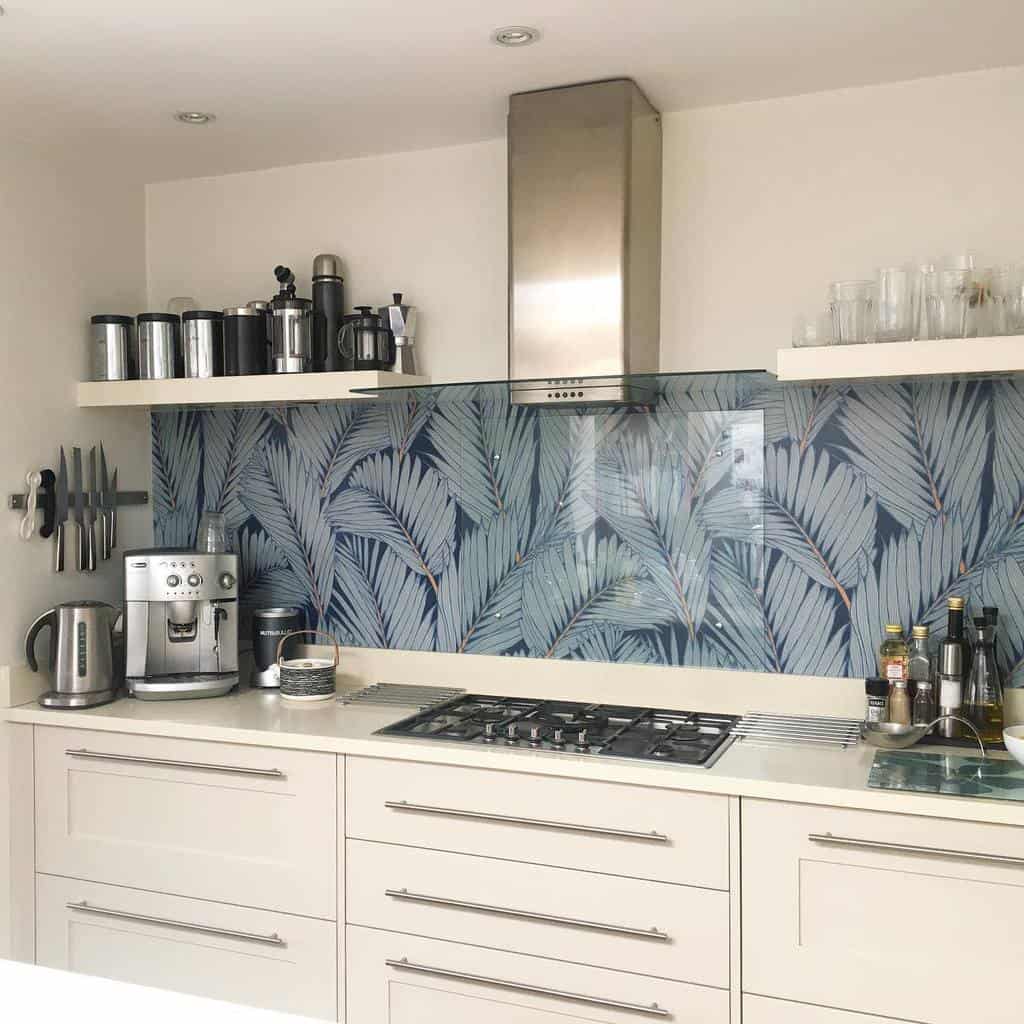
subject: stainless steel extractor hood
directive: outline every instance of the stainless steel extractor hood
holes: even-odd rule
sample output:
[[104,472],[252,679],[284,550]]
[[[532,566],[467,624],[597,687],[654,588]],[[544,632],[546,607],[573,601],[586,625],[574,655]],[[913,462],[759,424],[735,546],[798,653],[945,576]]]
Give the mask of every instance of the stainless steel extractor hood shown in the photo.
[[509,373],[513,402],[533,404],[569,404],[628,401],[639,397],[624,376],[658,371],[660,307],[661,118],[632,80],[618,79],[511,95],[508,119],[509,187]]

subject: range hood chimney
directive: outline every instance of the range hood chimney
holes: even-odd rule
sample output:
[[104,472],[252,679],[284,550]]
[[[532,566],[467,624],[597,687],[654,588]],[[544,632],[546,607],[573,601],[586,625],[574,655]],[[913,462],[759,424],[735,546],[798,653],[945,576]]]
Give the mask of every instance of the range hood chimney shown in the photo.
[[642,400],[624,376],[657,372],[659,355],[661,191],[661,117],[632,80],[618,79],[511,95],[508,118],[509,218],[509,373],[512,401],[521,404],[588,404]]

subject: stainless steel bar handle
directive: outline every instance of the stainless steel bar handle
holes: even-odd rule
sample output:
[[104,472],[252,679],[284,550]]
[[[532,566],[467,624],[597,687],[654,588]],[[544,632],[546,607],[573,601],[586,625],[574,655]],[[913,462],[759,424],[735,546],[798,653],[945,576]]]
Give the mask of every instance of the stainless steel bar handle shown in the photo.
[[506,908],[460,900],[409,892],[405,889],[386,889],[385,896],[398,900],[479,912],[608,933],[624,935],[663,942],[670,941],[670,936],[656,928],[647,929],[616,925],[510,908]]
[[594,1006],[631,1012],[657,1017],[668,1018],[672,1016],[670,1012],[654,1003],[648,1005],[627,1002],[575,993],[544,987],[415,963],[403,958],[399,960],[389,959],[385,961],[386,966],[400,970],[480,984],[515,991],[581,1003]]
[[1024,866],[1024,857],[935,848],[838,836],[826,834],[811,834],[807,837],[811,842],[828,845],[894,852],[919,854],[937,857],[972,860],[993,863]]
[[562,831],[576,832],[650,842],[666,843],[670,841],[669,836],[655,831],[643,832],[604,827],[520,817],[483,812],[416,804],[405,801],[385,801],[384,807],[392,810],[487,821],[503,824],[513,824]]
[[164,918],[121,911],[92,905],[85,901],[65,903],[66,908],[73,911],[148,924],[170,927],[210,935],[236,939],[249,942],[282,947],[286,945],[285,941],[275,933],[270,935],[244,932]]
[[101,760],[162,767],[197,769],[229,774],[279,778],[286,778],[285,773],[277,769],[268,769],[166,759],[161,759],[121,754],[115,754],[93,751],[86,749],[66,749],[64,753],[72,758]]

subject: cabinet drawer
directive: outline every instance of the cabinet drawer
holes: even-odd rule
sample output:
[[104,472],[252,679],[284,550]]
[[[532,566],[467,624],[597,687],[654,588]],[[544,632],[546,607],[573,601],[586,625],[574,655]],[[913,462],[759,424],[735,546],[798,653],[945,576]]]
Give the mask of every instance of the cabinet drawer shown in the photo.
[[[742,818],[743,919],[743,987],[746,992],[933,1024],[958,1024],[979,1014],[979,993],[1001,992],[1024,956],[1024,828],[760,801],[743,801]],[[1012,999],[984,998],[985,1024],[1008,1024],[1021,1018]]]
[[54,728],[36,729],[36,781],[37,869],[41,872],[334,920],[336,915],[336,763],[333,755]]
[[347,919],[349,923],[653,975],[674,980],[729,987],[729,893],[558,868],[354,840],[347,841]]
[[495,771],[349,757],[347,771],[347,833],[349,837],[574,868],[584,866],[591,871],[726,890],[729,886],[729,826],[727,797]]
[[360,1024],[481,1024],[583,1024],[639,1024],[644,1021],[664,1021],[679,1024],[729,1024],[729,995],[727,991],[496,950],[351,926],[347,927],[348,1020]]
[[337,1018],[336,991],[337,947],[334,923],[43,875],[37,875],[37,961],[40,965],[301,1015],[331,1019]]
[[743,1024],[915,1024],[915,1022],[896,1021],[895,1018],[871,1016],[817,1006],[749,995],[743,997]]

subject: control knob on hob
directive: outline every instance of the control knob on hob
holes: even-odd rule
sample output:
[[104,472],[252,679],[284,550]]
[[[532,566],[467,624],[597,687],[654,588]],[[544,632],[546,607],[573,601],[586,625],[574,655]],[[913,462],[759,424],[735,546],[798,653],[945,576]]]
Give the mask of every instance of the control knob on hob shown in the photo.
[[542,731],[540,726],[535,725],[531,727],[529,740],[531,745],[536,746],[541,745],[542,739]]
[[506,729],[506,743],[511,744],[517,743],[519,739],[517,725],[514,723],[510,723]]
[[587,730],[584,728],[579,730],[578,737],[576,743],[576,749],[579,751],[585,751],[589,749],[589,745],[587,735]]
[[494,731],[494,722],[488,722],[484,724],[483,742],[493,742],[495,738]]
[[553,734],[551,744],[556,747],[560,747],[564,746],[563,731],[561,728],[555,728]]

